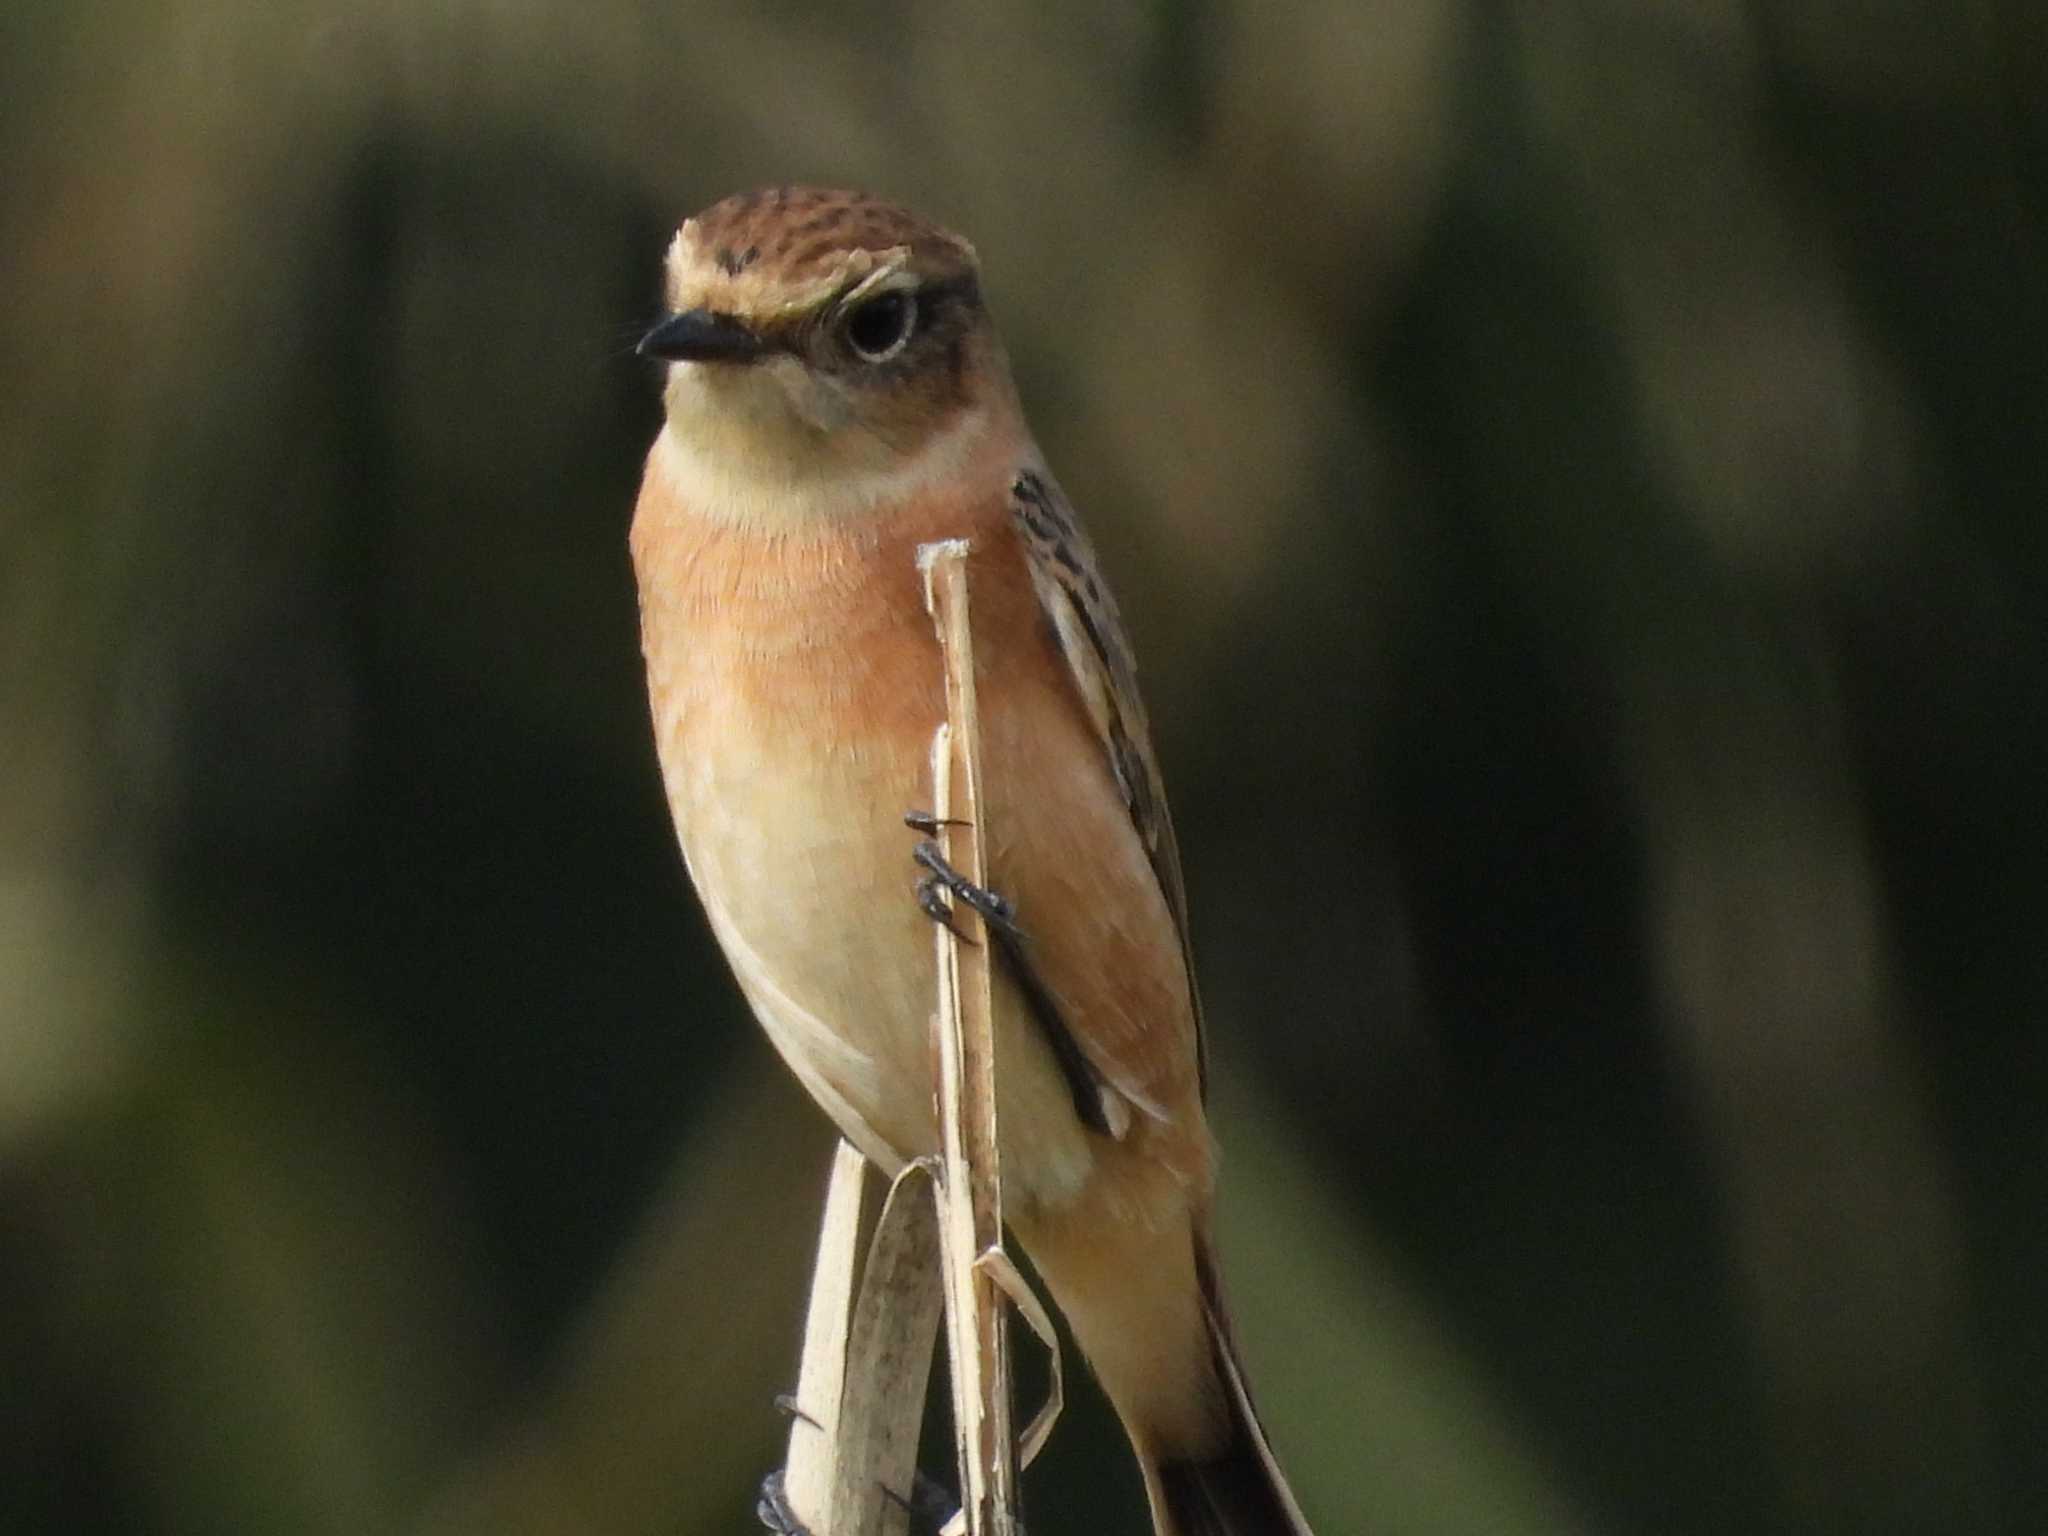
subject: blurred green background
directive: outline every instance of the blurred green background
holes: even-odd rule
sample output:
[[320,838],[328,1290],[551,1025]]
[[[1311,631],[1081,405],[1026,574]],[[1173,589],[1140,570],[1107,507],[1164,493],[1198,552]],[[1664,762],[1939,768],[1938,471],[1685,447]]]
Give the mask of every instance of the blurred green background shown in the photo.
[[[707,939],[671,841],[646,728],[624,533],[657,402],[630,343],[658,311],[658,259],[681,214],[765,180],[849,182],[899,197],[972,234],[1044,445],[1096,530],[1137,640],[1181,828],[1212,1027],[1232,1285],[1271,1429],[1322,1532],[2033,1532],[2048,1524],[2048,878],[2048,19],[2037,0],[1023,4],[768,5],[13,0],[0,40],[0,1523],[23,1532],[697,1533],[747,1530],[755,1480],[776,1461],[828,1137],[757,1036]],[[1027,1487],[1034,1532],[1140,1530],[1137,1487],[1100,1401],[1082,1401]]]

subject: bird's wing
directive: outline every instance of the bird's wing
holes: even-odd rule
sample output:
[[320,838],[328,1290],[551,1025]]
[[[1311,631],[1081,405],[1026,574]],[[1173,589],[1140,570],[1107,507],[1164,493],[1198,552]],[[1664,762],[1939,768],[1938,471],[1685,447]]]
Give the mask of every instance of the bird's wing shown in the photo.
[[1095,552],[1070,503],[1045,473],[1029,468],[1016,477],[1009,496],[1010,511],[1025,548],[1034,590],[1054,629],[1074,684],[1103,746],[1130,817],[1152,867],[1179,938],[1193,1007],[1199,1082],[1206,1098],[1207,1062],[1200,1003],[1194,973],[1181,865],[1162,780],[1137,682],[1135,662],[1113,597],[1101,576]]

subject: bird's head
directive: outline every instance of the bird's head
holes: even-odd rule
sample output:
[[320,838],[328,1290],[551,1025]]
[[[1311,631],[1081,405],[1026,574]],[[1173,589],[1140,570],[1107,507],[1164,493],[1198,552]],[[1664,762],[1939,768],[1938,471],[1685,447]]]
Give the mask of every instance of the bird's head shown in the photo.
[[671,314],[643,337],[638,350],[668,364],[664,397],[670,433],[695,470],[746,502],[779,496],[800,504],[872,503],[899,482],[938,473],[992,426],[1014,419],[1014,398],[1001,349],[982,303],[975,254],[969,242],[903,208],[858,193],[784,187],[731,196],[683,223],[666,258],[666,297]]

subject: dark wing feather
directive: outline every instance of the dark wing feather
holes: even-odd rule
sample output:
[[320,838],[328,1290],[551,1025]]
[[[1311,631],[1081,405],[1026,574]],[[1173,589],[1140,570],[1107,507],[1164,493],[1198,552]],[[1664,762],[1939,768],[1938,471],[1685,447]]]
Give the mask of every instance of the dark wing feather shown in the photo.
[[1025,548],[1036,594],[1057,636],[1078,692],[1102,741],[1129,813],[1150,861],[1180,939],[1194,1011],[1199,1078],[1205,1098],[1207,1085],[1206,1043],[1190,945],[1183,876],[1161,776],[1137,684],[1135,663],[1113,597],[1103,579],[1092,547],[1069,502],[1042,471],[1026,469],[1013,482],[1009,506]]

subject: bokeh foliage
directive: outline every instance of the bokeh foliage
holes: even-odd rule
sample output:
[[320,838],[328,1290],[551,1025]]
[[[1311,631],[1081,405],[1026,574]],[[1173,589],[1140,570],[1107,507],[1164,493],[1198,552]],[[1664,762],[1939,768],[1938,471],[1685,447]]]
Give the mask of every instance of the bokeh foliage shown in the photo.
[[[1212,1016],[1233,1282],[1268,1417],[1323,1531],[2017,1532],[2048,1519],[2048,1116],[2048,625],[2048,13],[2030,0],[1271,3],[827,7],[18,0],[0,27],[0,696],[0,1523],[26,1532],[739,1530],[776,1443],[827,1139],[751,1029],[695,914],[666,825],[641,702],[624,526],[656,403],[632,351],[676,217],[744,184],[801,178],[886,190],[973,233],[1045,446],[1096,528],[1138,639],[1181,829]],[[1029,1487],[1034,1530],[1137,1530],[1136,1489],[1101,1403],[1086,1401]]]

